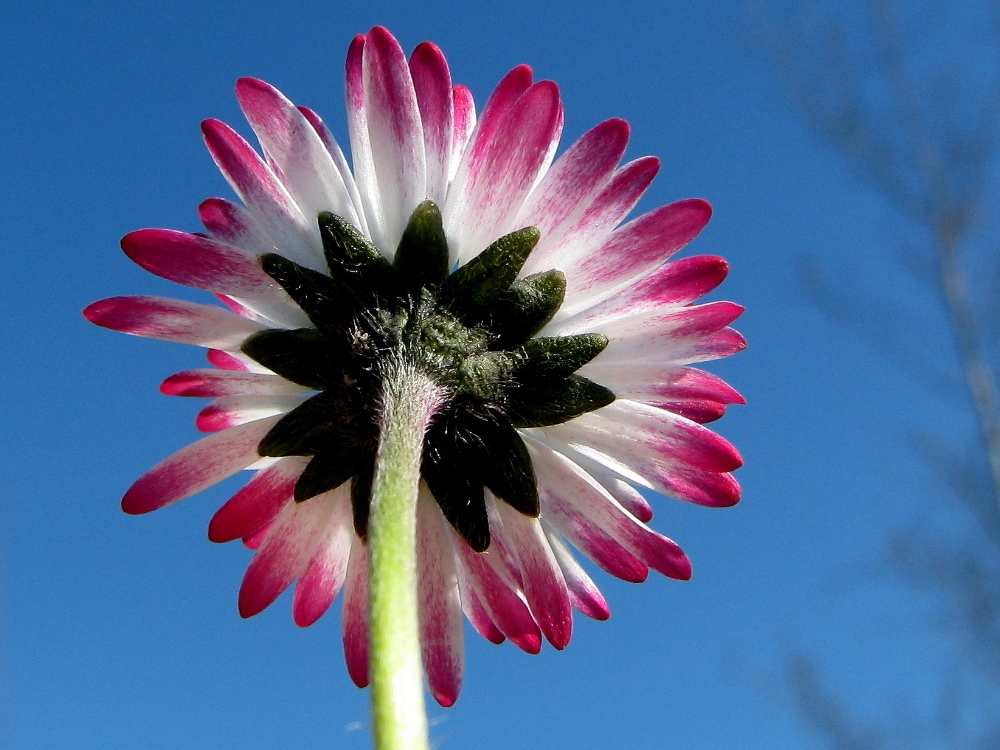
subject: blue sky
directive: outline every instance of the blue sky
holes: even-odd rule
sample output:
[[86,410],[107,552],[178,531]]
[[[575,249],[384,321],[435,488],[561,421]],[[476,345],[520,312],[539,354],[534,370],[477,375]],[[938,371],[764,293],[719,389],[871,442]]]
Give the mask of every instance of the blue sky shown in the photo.
[[[732,510],[708,510],[657,497],[653,525],[682,544],[694,562],[694,579],[683,584],[656,577],[638,587],[597,574],[614,614],[605,624],[578,617],[571,647],[531,658],[509,644],[493,647],[468,630],[466,687],[455,709],[430,708],[433,741],[440,748],[643,747],[699,749],[806,747],[813,741],[783,696],[781,660],[799,646],[815,652],[836,687],[869,712],[901,690],[922,702],[941,652],[926,621],[930,605],[897,584],[883,559],[885,539],[895,528],[923,522],[942,493],[905,440],[910,429],[968,428],[961,411],[934,401],[900,371],[815,309],[801,289],[798,270],[809,255],[862,279],[873,292],[928,310],[930,297],[894,271],[889,252],[901,230],[885,206],[801,126],[747,37],[742,6],[696,2],[511,2],[237,2],[0,3],[0,119],[5,147],[0,151],[3,344],[0,523],[0,745],[15,748],[362,748],[368,746],[368,695],[352,686],[343,665],[338,607],[307,631],[293,625],[288,595],[256,619],[240,620],[235,597],[250,551],[206,541],[206,524],[234,481],[147,517],[126,517],[119,496],[146,468],[195,438],[196,403],[160,396],[156,387],[168,373],[203,365],[197,350],[114,334],[87,324],[79,313],[90,301],[118,294],[192,295],[131,265],[117,247],[121,235],[143,226],[198,230],[196,207],[206,196],[231,194],[200,141],[199,121],[217,116],[249,134],[232,93],[236,77],[257,75],[321,113],[344,143],[342,64],[350,38],[377,23],[388,26],[408,50],[427,38],[443,47],[455,80],[470,86],[480,106],[504,72],[523,61],[560,85],[566,108],[565,146],[600,120],[619,115],[633,124],[628,156],[658,155],[664,166],[639,209],[696,196],[713,202],[715,218],[687,252],[727,256],[732,276],[713,297],[740,301],[748,310],[737,326],[751,342],[748,351],[712,367],[748,397],[716,427],[743,450],[744,502]],[[927,351],[948,355],[944,328],[931,316],[904,324],[924,326]]]

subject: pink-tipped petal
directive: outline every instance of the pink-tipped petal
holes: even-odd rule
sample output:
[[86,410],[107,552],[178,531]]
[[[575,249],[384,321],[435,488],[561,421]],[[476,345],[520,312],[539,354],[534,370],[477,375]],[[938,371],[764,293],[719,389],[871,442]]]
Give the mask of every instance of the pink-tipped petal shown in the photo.
[[573,284],[572,292],[567,288],[567,307],[564,316],[588,306],[651,272],[695,237],[707,223],[711,215],[711,206],[706,202],[696,198],[673,203],[654,210],[615,230],[599,248],[580,257],[578,263],[562,268]]
[[649,461],[660,464],[680,464],[707,471],[730,472],[740,467],[743,462],[741,456],[729,442],[709,429],[664,410],[625,399],[618,399],[612,404],[551,429],[569,428],[583,444],[618,458],[627,465]]
[[339,144],[331,131],[317,113],[305,106],[298,106],[299,110],[317,133],[333,160],[345,185],[352,204],[355,208],[359,228],[365,236],[369,236],[367,221],[362,207],[363,205],[357,185],[349,164]]
[[203,224],[212,236],[219,241],[242,248],[251,253],[258,255],[276,251],[270,239],[248,210],[233,202],[220,198],[208,198],[199,207],[199,215]]
[[460,588],[460,593],[463,610],[473,627],[481,636],[490,642],[499,645],[507,639],[493,621],[486,609],[476,594],[473,586],[468,581],[462,565],[456,565]]
[[316,270],[323,270],[325,266],[319,242],[318,227],[314,226],[314,220],[307,219],[301,209],[273,171],[244,139],[230,127],[218,120],[211,119],[202,122],[202,130],[206,144],[214,160],[232,187],[270,238],[278,253]]
[[559,534],[542,525],[547,539],[565,579],[571,604],[576,610],[593,619],[603,621],[610,617],[610,609],[602,593],[565,544]]
[[547,248],[555,245],[565,230],[572,226],[613,173],[625,151],[629,135],[629,123],[620,119],[611,119],[600,124],[586,133],[564,153],[546,173],[536,189],[531,194],[520,210],[516,223],[520,226],[537,226],[542,237],[532,253],[544,256]]
[[597,362],[588,363],[579,373],[598,382],[612,390],[618,397],[648,403],[657,403],[669,401],[713,402],[722,405],[747,403],[743,396],[716,375],[691,367],[631,361],[602,364]]
[[454,127],[454,110],[451,75],[444,55],[437,46],[428,41],[417,46],[410,58],[409,65],[423,127],[424,144],[426,159],[426,196],[442,207],[447,193]]
[[245,355],[216,349],[209,349],[207,352],[207,358],[210,363],[216,367],[223,370],[242,372],[261,373],[271,374],[271,372],[254,361]]
[[269,468],[257,472],[251,481],[228,500],[215,514],[209,523],[208,536],[211,541],[221,543],[251,536],[259,531],[268,529],[284,505],[291,499],[295,483],[309,461],[303,457],[289,457],[281,459]]
[[271,528],[274,519],[273,519],[260,529],[242,538],[242,541],[246,548],[252,550],[257,550],[263,542]]
[[329,211],[356,225],[358,221],[354,206],[340,172],[315,129],[295,106],[275,88],[266,82],[253,78],[241,78],[236,85],[237,97],[249,123],[257,135],[265,154],[273,161],[282,177],[285,186],[306,217],[314,217],[323,211]]
[[187,286],[240,297],[263,298],[278,296],[280,288],[263,270],[256,255],[238,247],[197,235],[166,229],[144,229],[127,234],[121,241],[121,247],[129,258],[151,273]]
[[449,161],[448,179],[449,183],[454,180],[466,148],[476,127],[476,114],[474,98],[470,90],[462,85],[455,85],[452,90],[454,126],[452,140],[452,149]]
[[357,540],[354,532],[350,498],[349,483],[345,484],[330,494],[330,500],[333,505],[332,514],[319,541],[315,552],[296,585],[293,601],[293,619],[299,627],[308,627],[317,621],[329,608],[344,584],[346,577],[351,548]]
[[257,444],[277,421],[277,417],[253,422],[210,435],[182,449],[152,468],[132,485],[122,500],[123,511],[132,514],[145,513],[191,496],[217,483],[254,463],[260,457],[257,451]]
[[275,396],[271,395],[261,396],[240,395],[221,398],[214,401],[201,410],[196,419],[196,427],[202,432],[212,432],[222,430],[248,422],[276,415],[282,415],[297,407],[307,399],[303,396]]
[[240,590],[238,602],[240,615],[245,618],[256,615],[272,604],[305,569],[315,550],[332,512],[332,503],[327,495],[322,495],[301,503],[287,502],[278,515],[246,571]]
[[551,506],[545,508],[552,511],[557,504],[560,514],[569,518],[574,526],[600,529],[609,534],[632,554],[650,567],[671,578],[686,580],[691,574],[690,562],[685,554],[673,541],[654,532],[626,511],[604,487],[578,464],[561,453],[532,446],[533,462],[537,468],[540,483],[557,488],[550,495]]
[[148,296],[128,296],[111,298],[92,303],[82,312],[86,318],[97,325],[132,335],[225,350],[238,350],[245,338],[265,327],[217,307],[178,300]]
[[199,369],[177,373],[168,377],[160,386],[160,391],[166,395],[208,398],[215,398],[231,396],[273,395],[292,395],[302,393],[305,388],[275,375],[257,373],[207,369]]
[[572,221],[567,223],[558,235],[545,242],[540,252],[532,254],[522,273],[528,274],[554,267],[563,271],[567,277],[567,297],[564,305],[579,306],[582,300],[589,300],[591,296],[590,284],[578,266],[595,254],[620,223],[636,205],[658,172],[661,163],[654,157],[644,157],[628,163],[617,170],[598,192],[588,197],[578,209]]
[[562,127],[562,109],[557,86],[550,81],[542,81],[528,89],[515,103],[488,142],[483,142],[476,133],[463,167],[469,173],[463,194],[452,207],[450,192],[445,229],[456,237],[458,257],[461,263],[469,260],[500,236],[519,228],[515,223],[517,212],[550,158],[552,146],[558,142]]
[[364,50],[367,40],[366,35],[356,35],[349,48],[345,68],[345,96],[349,136],[354,173],[368,230],[368,237],[381,249],[385,245],[381,201],[375,170],[371,139],[369,133],[363,67]]
[[734,329],[727,327],[708,336],[694,336],[686,338],[679,338],[671,342],[669,352],[660,353],[660,357],[666,356],[671,363],[679,365],[692,364],[726,357],[746,349],[747,345],[745,338],[739,332]]
[[447,522],[426,486],[422,483],[417,502],[417,571],[419,595],[419,614],[422,656],[429,688],[436,701],[445,708],[453,705],[457,699],[461,688],[464,669],[464,649],[462,608],[455,562]]
[[368,595],[368,557],[366,545],[359,539],[352,544],[344,590],[342,606],[343,640],[347,668],[352,681],[359,687],[363,688],[369,685]]
[[383,234],[379,247],[388,257],[393,254],[414,208],[426,197],[426,169],[423,132],[417,100],[405,55],[397,40],[383,27],[375,27],[369,33],[365,43],[362,64],[366,117],[375,177],[378,184]]
[[505,503],[498,502],[497,507],[508,537],[518,558],[524,583],[524,592],[535,620],[546,637],[555,648],[561,650],[567,646],[572,636],[572,609],[562,571],[548,543],[538,519],[526,516]]
[[476,553],[456,534],[453,540],[460,564],[465,568],[464,575],[487,612],[490,619],[510,641],[528,653],[536,654],[540,652],[542,634],[528,607],[497,571],[495,566],[504,564],[493,561],[490,552]]

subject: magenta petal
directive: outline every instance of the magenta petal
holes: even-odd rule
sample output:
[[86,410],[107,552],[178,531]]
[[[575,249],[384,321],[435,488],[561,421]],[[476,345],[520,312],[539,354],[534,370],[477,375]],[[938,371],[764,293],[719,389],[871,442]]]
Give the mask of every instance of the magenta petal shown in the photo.
[[272,604],[305,569],[316,548],[318,542],[331,515],[332,505],[327,496],[320,496],[303,503],[286,502],[246,571],[240,590],[238,602],[240,614],[244,618],[254,616]]
[[452,139],[452,150],[449,162],[448,178],[449,182],[454,179],[466,147],[470,140],[476,125],[476,115],[475,104],[472,93],[466,86],[457,85],[452,88],[454,125]]
[[210,521],[208,532],[209,539],[218,544],[249,536],[262,529],[268,528],[287,501],[291,499],[295,483],[308,462],[301,457],[288,457],[280,460],[266,469],[258,471],[252,480],[221,506]]
[[121,240],[122,249],[131,260],[152,273],[175,282],[209,291],[249,298],[277,296],[280,287],[263,271],[257,256],[240,248],[201,236],[165,229],[145,229],[130,233]]
[[365,35],[357,35],[350,45],[345,66],[345,95],[349,135],[354,173],[370,237],[380,249],[384,244],[384,235],[381,205],[373,158],[371,138],[369,134],[363,66],[364,51],[367,39]]
[[460,587],[460,595],[464,612],[475,630],[484,638],[490,642],[498,645],[504,642],[506,638],[493,621],[477,595],[473,586],[468,581],[462,565],[456,565]]
[[467,155],[468,181],[454,207],[449,203],[446,225],[450,232],[457,229],[459,260],[465,261],[477,254],[498,237],[520,227],[515,226],[515,219],[524,200],[547,164],[562,129],[563,117],[558,88],[550,81],[542,81],[528,89],[511,108],[489,142],[482,142],[476,134]]
[[456,567],[447,522],[425,485],[421,485],[417,503],[417,570],[419,594],[419,615],[422,657],[430,691],[440,705],[448,707],[454,704],[460,692],[464,669],[464,648],[462,611]]
[[221,121],[211,119],[202,122],[202,132],[210,153],[230,184],[249,209],[258,223],[268,234],[279,253],[316,270],[324,270],[318,235],[318,227],[313,228],[313,221],[306,218],[295,201],[273,171],[238,133]]
[[257,531],[242,538],[243,543],[249,550],[257,550],[263,542],[273,523],[273,519]]
[[545,528],[546,537],[565,578],[570,601],[574,608],[587,616],[600,621],[607,620],[610,616],[610,609],[602,593],[562,540],[559,534]]
[[275,164],[284,184],[306,217],[315,217],[320,211],[330,211],[353,223],[358,223],[354,205],[351,200],[341,174],[315,129],[295,106],[275,88],[266,82],[253,78],[241,78],[236,85],[237,97],[246,117],[260,140],[265,153]]
[[246,468],[259,459],[256,446],[279,418],[272,418],[249,423],[210,435],[180,450],[151,469],[132,485],[122,500],[123,511],[132,514],[145,513],[191,496]]
[[476,553],[458,536],[452,540],[460,562],[465,568],[465,575],[490,618],[507,638],[524,651],[534,654],[539,653],[541,648],[541,632],[529,609],[497,571],[489,553]]
[[160,386],[160,391],[166,395],[191,397],[214,398],[232,396],[269,395],[291,395],[302,393],[305,389],[278,376],[258,373],[207,369],[199,369],[177,373],[168,377]]
[[375,176],[377,180],[383,224],[383,236],[374,240],[386,254],[393,254],[414,208],[426,197],[426,168],[422,127],[416,95],[405,55],[395,38],[383,27],[375,27],[369,33],[365,44],[362,64],[367,124]]
[[409,65],[422,121],[426,162],[426,197],[434,201],[440,206],[444,204],[448,184],[454,128],[454,108],[451,75],[444,55],[437,46],[429,42],[424,42],[415,49],[410,59]]
[[541,240],[532,253],[544,257],[550,248],[557,245],[563,233],[573,225],[594,198],[594,194],[606,184],[624,154],[629,135],[629,123],[620,119],[611,119],[600,124],[586,133],[559,158],[531,194],[521,210],[517,222],[520,226],[537,226],[541,233]]
[[208,198],[199,207],[199,215],[203,224],[215,239],[244,249],[254,254],[260,255],[274,251],[271,241],[249,211],[237,204],[221,198]]
[[224,351],[216,349],[208,349],[207,356],[208,361],[216,367],[224,370],[244,372],[262,372],[262,367],[255,362],[244,355]]
[[366,687],[369,683],[368,596],[368,557],[366,545],[359,540],[352,544],[342,605],[343,641],[347,668],[352,681],[360,688]]
[[599,249],[587,255],[577,267],[564,269],[578,291],[574,293],[573,298],[583,300],[596,298],[649,273],[693,239],[707,223],[711,215],[711,206],[703,200],[691,199],[670,204],[654,210],[615,230]]
[[672,342],[669,354],[672,363],[680,365],[696,363],[726,357],[746,349],[747,344],[745,339],[738,331],[727,327],[708,336],[697,336]]
[[568,646],[572,633],[572,611],[563,574],[537,519],[527,517],[504,502],[498,502],[497,507],[509,539],[519,560],[527,601],[536,622],[553,647],[560,650]]
[[317,621],[329,608],[344,584],[346,578],[351,548],[354,543],[360,543],[354,533],[348,485],[344,484],[332,497],[333,509],[331,517],[312,557],[296,585],[293,601],[293,619],[299,627],[308,627]]
[[263,326],[214,306],[151,296],[129,296],[111,298],[92,303],[82,312],[88,320],[100,326],[132,335],[225,350],[238,350],[246,337],[260,330]]
[[196,419],[196,427],[202,432],[212,432],[228,428],[254,420],[287,413],[298,406],[306,399],[302,396],[254,395],[240,395],[217,399],[201,410]]

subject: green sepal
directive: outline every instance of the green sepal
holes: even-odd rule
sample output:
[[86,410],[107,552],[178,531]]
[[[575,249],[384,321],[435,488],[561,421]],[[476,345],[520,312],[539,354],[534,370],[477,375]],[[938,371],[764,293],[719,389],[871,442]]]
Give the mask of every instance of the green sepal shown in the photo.
[[543,387],[537,384],[527,387],[518,388],[508,393],[507,412],[515,428],[541,427],[560,424],[583,414],[606,406],[615,400],[615,395],[611,390],[580,376],[573,375],[563,380],[555,380]]
[[297,455],[313,455],[331,445],[343,445],[347,442],[356,442],[364,439],[359,420],[342,398],[326,391],[311,398],[286,414],[271,428],[258,445],[258,452],[261,456],[278,457]]
[[263,255],[260,260],[263,270],[283,288],[319,330],[334,337],[343,336],[355,312],[355,302],[354,291],[324,274],[304,267],[280,255],[272,253]]
[[293,495],[296,502],[302,502],[340,486],[354,476],[359,469],[356,452],[345,452],[340,446],[321,449],[315,454],[295,484]]
[[240,347],[242,352],[260,364],[288,380],[311,389],[321,390],[327,387],[338,372],[335,362],[336,346],[315,328],[285,330],[271,329],[258,332],[247,338]]
[[498,239],[469,262],[448,276],[441,288],[440,297],[442,302],[466,323],[473,324],[478,323],[486,309],[498,300],[503,293],[513,284],[540,236],[539,230],[533,226],[510,233]]
[[395,281],[392,266],[375,245],[370,242],[350,223],[330,212],[321,212],[318,216],[318,225],[326,259],[331,276],[347,284],[354,294],[372,299],[385,294],[387,289],[393,288]]
[[435,289],[445,281],[449,270],[449,253],[440,210],[432,200],[426,200],[419,204],[412,214],[400,240],[393,262],[400,290],[418,299],[422,288]]
[[536,338],[527,341],[514,353],[521,361],[514,376],[519,382],[526,383],[539,378],[563,378],[572,374],[592,360],[606,348],[609,342],[608,338],[601,334],[581,334],[568,336]]
[[374,477],[374,453],[362,457],[359,470],[352,480],[351,495],[353,521],[356,534],[363,540],[367,539],[368,522],[370,514],[371,493]]
[[562,304],[565,296],[566,282],[564,274],[556,269],[532,275],[515,282],[489,309],[485,315],[486,324],[496,337],[491,345],[492,349],[508,349],[525,341],[542,329],[552,318]]

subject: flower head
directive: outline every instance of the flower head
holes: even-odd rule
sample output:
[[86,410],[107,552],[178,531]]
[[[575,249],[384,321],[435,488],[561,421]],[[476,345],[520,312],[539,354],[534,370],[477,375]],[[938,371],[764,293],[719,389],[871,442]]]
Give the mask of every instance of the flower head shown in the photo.
[[137,481],[122,500],[127,513],[144,513],[190,496],[246,468],[256,474],[212,518],[208,536],[219,543],[239,538],[256,551],[239,593],[240,614],[256,615],[294,582],[293,618],[303,627],[319,619],[343,588],[345,653],[354,682],[367,685],[366,537],[383,383],[402,358],[429,378],[441,395],[424,439],[417,517],[419,612],[424,664],[433,695],[445,706],[457,699],[463,674],[462,614],[482,636],[536,653],[543,637],[560,650],[570,641],[573,608],[599,620],[610,616],[607,604],[569,545],[618,578],[642,582],[651,568],[677,580],[690,577],[690,563],[677,544],[647,527],[653,511],[638,487],[707,506],[731,506],[740,496],[731,473],[742,461],[732,445],[702,425],[743,400],[730,386],[690,364],[735,353],[745,342],[729,325],[743,310],[733,303],[691,304],[724,280],[726,261],[706,256],[667,261],[709,221],[709,204],[694,199],[664,206],[622,225],[659,168],[651,156],[621,165],[629,127],[617,118],[597,125],[554,161],[564,119],[557,87],[520,65],[503,79],[478,116],[469,89],[454,85],[440,49],[421,43],[408,61],[396,40],[382,27],[353,41],[347,59],[346,91],[353,171],[323,120],[259,79],[241,79],[236,94],[263,150],[263,158],[232,129],[215,119],[202,124],[209,151],[244,205],[213,197],[199,207],[208,235],[149,228],[126,235],[121,246],[133,261],[167,279],[215,293],[228,308],[153,297],[121,297],[96,302],[85,310],[88,320],[122,332],[207,347],[211,368],[177,373],[160,386],[166,394],[212,398],[196,421],[210,435],[170,456]]

